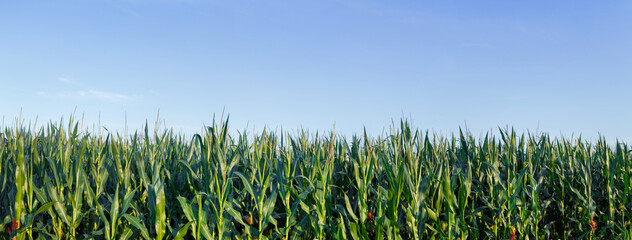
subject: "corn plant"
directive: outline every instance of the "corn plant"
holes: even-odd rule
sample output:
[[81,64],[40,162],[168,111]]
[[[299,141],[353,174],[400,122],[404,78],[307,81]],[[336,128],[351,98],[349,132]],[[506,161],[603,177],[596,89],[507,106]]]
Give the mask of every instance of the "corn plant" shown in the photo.
[[[372,230],[369,223],[374,217],[369,208],[369,194],[374,190],[371,186],[373,178],[374,157],[371,143],[365,142],[365,148],[361,150],[360,144],[358,139],[354,138],[352,141],[351,158],[354,181],[356,196],[353,196],[355,200],[353,206],[350,203],[349,196],[344,195],[347,213],[353,221],[349,223],[349,229],[353,239],[370,239],[368,230],[375,231],[375,225]],[[379,230],[372,235],[377,234],[373,239],[378,239],[382,237]],[[365,130],[365,140],[368,141]],[[355,214],[355,209],[357,209],[358,214]]]
[[390,132],[373,138],[366,133],[348,139],[335,133],[310,135],[308,130],[300,130],[295,133],[270,131],[230,134],[228,118],[205,127],[203,131],[190,137],[165,129],[151,131],[146,125],[142,131],[122,134],[101,127],[91,132],[72,116],[67,122],[49,123],[42,126],[24,125],[24,120],[16,118],[16,124],[0,130],[0,239],[514,239],[630,239],[632,235],[632,177],[631,148],[625,143],[608,144],[603,137],[594,142],[568,138],[553,138],[548,135],[520,134],[509,128],[487,133],[479,139],[460,129],[456,134],[444,136],[416,129],[405,119],[393,125]]

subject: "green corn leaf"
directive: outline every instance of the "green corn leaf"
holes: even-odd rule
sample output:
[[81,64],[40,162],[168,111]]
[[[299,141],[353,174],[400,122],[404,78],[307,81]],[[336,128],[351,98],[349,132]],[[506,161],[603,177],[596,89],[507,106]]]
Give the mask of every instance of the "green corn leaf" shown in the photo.
[[23,147],[24,143],[21,137],[18,142],[18,148],[17,159],[15,167],[15,184],[16,188],[15,201],[15,219],[21,219],[23,211],[25,211],[24,202],[24,192],[27,188],[26,183],[27,172],[26,171],[26,164],[24,160],[24,152]]
[[106,185],[109,174],[108,171],[103,169],[104,170],[101,170],[99,177],[100,182],[98,184],[99,186],[97,194],[96,192],[96,197],[99,197],[105,190]]
[[345,205],[347,210],[346,214],[352,218],[354,222],[358,222],[358,218],[355,214],[353,208],[351,206],[349,199],[347,195],[344,196],[345,201]]
[[226,210],[227,213],[231,216],[239,223],[244,226],[246,226],[248,225],[244,222],[242,217],[241,214],[234,209],[230,206],[228,206]]
[[83,200],[84,187],[83,181],[82,183],[80,179],[77,183],[75,191],[73,195],[73,215],[72,217],[74,225],[78,225],[80,222],[80,214],[82,214]]
[[125,228],[122,234],[122,235],[118,238],[122,240],[129,239],[133,234],[132,230],[128,229],[130,228]]
[[123,199],[123,204],[121,207],[120,214],[122,214],[126,213],[128,208],[129,208],[130,204],[134,197],[136,190],[133,190],[126,193]]
[[54,202],[51,202],[44,204],[38,208],[33,217],[36,215],[37,215],[43,212],[47,212],[54,204]]
[[183,160],[178,160],[177,162],[185,166],[188,170],[188,172],[186,173],[190,174],[193,179],[199,179],[199,178],[193,169],[191,168],[189,163]]
[[128,214],[123,214],[122,216],[133,226],[139,231],[140,231],[141,235],[143,238],[148,240],[151,239],[148,233],[148,231],[144,224],[143,224],[139,218]]
[[47,191],[52,202],[54,202],[54,206],[53,206],[56,211],[56,213],[62,220],[65,224],[70,225],[70,221],[67,215],[65,207],[57,194],[57,190],[53,189],[53,184],[49,182],[46,185]]
[[156,224],[155,224],[157,234],[156,239],[161,240],[164,236],[166,232],[166,217],[165,204],[166,204],[164,188],[164,184],[160,180],[155,187],[156,195],[156,220],[155,218]]
[[105,225],[104,229],[105,231],[106,239],[113,239],[112,234],[110,223],[107,219],[105,214],[104,211],[103,207],[99,205],[97,208],[98,212],[99,212],[99,216],[104,223]]
[[194,214],[191,206],[185,198],[181,197],[177,197],[177,199],[180,203],[182,209],[186,217],[189,221],[197,221],[197,220],[194,216]]
[[199,227],[201,230],[202,235],[208,240],[213,240],[213,237],[209,229],[208,224],[204,218],[201,218],[199,225]]
[[255,192],[254,188],[248,179],[240,172],[235,172],[236,175],[241,179],[245,189],[253,198],[256,198],[259,194]]
[[110,227],[112,235],[110,236],[113,238],[116,236],[118,223],[119,210],[119,189],[118,184],[117,186],[114,197],[112,201],[110,212],[110,217],[111,223],[110,221],[111,226]]
[[89,180],[85,171],[82,166],[81,171],[81,182],[83,183],[84,195],[86,199],[86,201],[89,207],[94,208],[95,204],[96,196],[93,190],[90,186],[90,180]]
[[187,232],[189,228],[192,223],[193,222],[188,222],[188,223],[183,226],[183,227],[179,229],[177,233],[174,237],[174,240],[178,240],[183,239],[186,235]]
[[273,191],[271,196],[269,196],[264,204],[263,208],[261,212],[264,214],[265,218],[270,218],[270,214],[271,215],[275,205],[277,198],[277,191]]

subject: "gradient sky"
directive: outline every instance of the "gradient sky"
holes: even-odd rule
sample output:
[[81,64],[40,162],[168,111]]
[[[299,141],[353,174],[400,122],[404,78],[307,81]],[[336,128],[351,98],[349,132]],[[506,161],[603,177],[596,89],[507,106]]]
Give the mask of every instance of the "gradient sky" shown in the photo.
[[335,123],[337,133],[348,135],[361,132],[364,125],[371,136],[377,136],[402,117],[411,118],[417,128],[447,134],[466,126],[476,136],[499,127],[512,126],[520,131],[547,132],[554,136],[581,136],[594,140],[601,134],[611,141],[615,139],[632,142],[632,1],[259,1],[195,1],[96,0],[92,1],[0,1],[0,115],[5,116],[5,126],[21,113],[27,123],[38,118],[38,123],[66,119],[76,109],[78,117],[85,113],[86,127],[98,122],[112,130],[123,130],[126,115],[129,129],[139,129],[147,119],[152,127],[158,110],[162,121],[178,132],[195,133],[226,109],[232,130],[260,131],[264,127],[294,131],[302,127],[311,131],[330,131]]

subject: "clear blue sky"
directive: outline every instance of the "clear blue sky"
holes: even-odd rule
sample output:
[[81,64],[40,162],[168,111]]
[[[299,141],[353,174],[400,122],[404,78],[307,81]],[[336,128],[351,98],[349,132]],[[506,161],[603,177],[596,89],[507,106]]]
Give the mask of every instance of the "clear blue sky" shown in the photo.
[[0,112],[8,126],[20,113],[29,122],[38,117],[38,125],[68,117],[76,107],[79,117],[85,112],[86,125],[91,126],[101,118],[101,124],[118,131],[124,127],[126,111],[129,129],[139,129],[147,119],[152,127],[158,111],[168,127],[190,134],[211,122],[213,114],[221,115],[223,108],[230,116],[232,130],[272,128],[330,130],[335,122],[337,132],[348,135],[361,132],[363,125],[374,137],[402,117],[412,118],[416,127],[446,134],[466,125],[474,135],[508,125],[520,130],[547,132],[554,136],[583,136],[594,140],[600,132],[610,140],[632,141],[632,1],[252,1],[195,1],[95,0],[91,1],[0,1]]

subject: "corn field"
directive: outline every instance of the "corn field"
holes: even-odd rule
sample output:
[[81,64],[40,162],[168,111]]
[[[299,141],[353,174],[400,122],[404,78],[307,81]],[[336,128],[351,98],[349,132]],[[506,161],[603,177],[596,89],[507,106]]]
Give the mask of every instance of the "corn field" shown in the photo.
[[466,131],[450,136],[441,136],[414,129],[406,119],[392,125],[388,134],[374,138],[365,135],[346,138],[331,132],[322,135],[305,131],[228,134],[228,119],[214,122],[202,132],[188,138],[171,130],[141,131],[126,137],[116,133],[84,132],[72,118],[67,124],[55,123],[32,129],[19,123],[0,131],[0,214],[2,226],[0,238],[7,239],[513,239],[632,239],[632,168],[630,147],[623,143],[607,144],[603,138],[594,143],[577,139],[551,138],[547,135],[519,134],[509,128],[476,139]]

